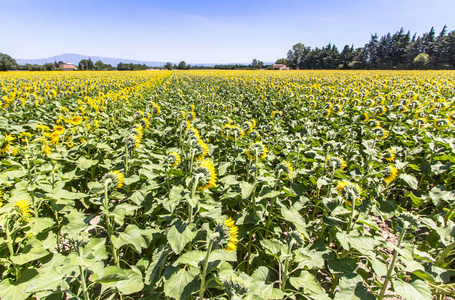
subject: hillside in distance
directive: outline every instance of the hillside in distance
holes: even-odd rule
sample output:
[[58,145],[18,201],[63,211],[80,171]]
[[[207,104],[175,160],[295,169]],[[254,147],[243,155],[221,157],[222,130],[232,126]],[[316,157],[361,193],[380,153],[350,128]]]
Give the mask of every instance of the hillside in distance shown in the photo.
[[[144,64],[150,67],[163,67],[167,61],[150,61],[134,60],[122,58],[114,58],[95,56],[91,56],[72,53],[66,53],[64,54],[58,55],[46,58],[32,59],[24,59],[16,58],[16,61],[19,65],[32,64],[42,65],[46,63],[52,63],[61,61],[73,63],[77,66],[82,59],[86,59],[90,58],[94,63],[100,59],[104,64],[109,64],[115,67],[121,62],[123,63]],[[208,67],[212,67],[220,63],[196,63],[186,62],[187,64]],[[223,63],[223,65],[235,64],[248,65],[244,63]],[[273,64],[273,62],[267,62],[264,64]],[[171,62],[174,64],[178,64],[180,62]]]

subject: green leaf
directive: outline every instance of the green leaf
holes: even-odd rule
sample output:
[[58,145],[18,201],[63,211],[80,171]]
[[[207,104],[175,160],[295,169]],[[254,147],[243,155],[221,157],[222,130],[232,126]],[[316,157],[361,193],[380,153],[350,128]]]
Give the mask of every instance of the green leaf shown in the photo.
[[36,235],[40,233],[44,230],[50,227],[55,224],[55,220],[54,222],[51,218],[44,218],[46,217],[38,218],[33,218],[35,217],[31,218],[29,223],[30,229],[30,231],[28,231],[34,235]]
[[408,300],[412,300],[416,299],[423,300],[432,300],[433,298],[430,290],[428,286],[424,281],[420,280],[416,280],[410,283],[405,282],[400,280],[394,280],[393,285],[395,292],[404,298]]
[[179,257],[175,263],[176,264],[185,264],[194,267],[198,267],[199,263],[204,260],[207,254],[207,251],[194,250],[186,253],[185,253]]
[[176,254],[180,254],[180,253],[184,248],[187,243],[192,241],[196,236],[197,232],[193,231],[194,227],[194,224],[189,224],[183,223],[181,219],[177,219],[173,224],[171,228],[168,232],[167,237],[169,243],[172,249]]
[[399,178],[403,179],[412,189],[417,190],[418,186],[418,180],[412,175],[403,173],[399,175]]
[[54,190],[50,193],[46,195],[49,197],[49,198],[57,200],[62,199],[66,199],[71,200],[80,199],[88,196],[87,194],[81,193],[76,193],[70,192],[64,189],[57,189],[55,190]]
[[265,282],[268,280],[269,274],[269,270],[264,266],[260,266],[254,271],[251,277],[252,277],[253,281],[264,282]]
[[15,282],[8,278],[4,278],[0,283],[0,299],[25,299],[29,296],[29,292],[25,291],[30,280],[31,280],[39,273],[34,269],[29,269],[24,272],[19,280]]
[[354,273],[357,268],[357,261],[354,259],[346,258],[342,258],[344,259],[333,259],[328,261],[328,266],[333,275],[341,276],[346,274],[350,274]]
[[22,265],[27,263],[33,261],[37,260],[49,254],[49,252],[44,248],[35,244],[34,246],[28,246],[19,253],[21,254],[15,254],[11,256],[11,260],[14,264],[18,265]]
[[134,266],[132,270],[124,270],[124,273],[128,279],[126,280],[121,281],[116,284],[117,289],[124,295],[127,295],[139,292],[143,290],[144,286],[142,276],[139,270],[135,267]]
[[374,300],[377,298],[369,292],[367,287],[363,285],[363,280],[361,276],[356,274],[352,274],[347,277],[341,277],[339,284],[339,291],[335,295],[335,300]]
[[300,275],[299,277],[291,277],[290,280],[291,285],[298,290],[303,287],[305,295],[306,294],[325,294],[324,290],[319,284],[316,279],[314,275],[313,275],[309,272],[305,270],[303,270]]
[[281,209],[281,214],[285,220],[289,221],[290,222],[295,225],[297,230],[303,234],[308,238],[309,238],[308,234],[306,230],[306,224],[304,219],[300,213],[293,207],[292,206],[289,210],[283,206]]
[[92,166],[96,165],[98,162],[98,160],[91,160],[84,157],[80,157],[77,161],[77,165],[81,170],[85,170],[91,167]]
[[53,266],[55,267],[50,268],[45,271],[41,271],[38,275],[29,281],[26,290],[27,292],[34,293],[41,291],[55,291],[60,285],[64,280],[65,274],[62,273],[61,268]]
[[121,232],[118,237],[114,236],[112,236],[112,244],[118,249],[124,245],[132,245],[137,252],[141,254],[142,248],[147,248],[147,245],[145,240],[141,233],[141,229],[140,229],[135,225],[131,225],[130,223],[122,234]]
[[247,182],[242,181],[239,185],[241,190],[242,198],[244,199],[248,199],[250,196],[254,188],[254,185]]
[[177,273],[173,274],[169,279],[165,281],[164,288],[165,295],[174,299],[180,300],[181,299],[187,299],[195,291],[199,288],[199,283],[198,276],[200,272],[198,268],[190,268],[188,271],[184,269],[180,269]]
[[171,251],[168,247],[161,246],[161,247],[155,250],[152,257],[152,261],[148,267],[146,271],[145,278],[145,284],[150,285],[157,281],[160,277],[165,263],[166,263],[167,258]]

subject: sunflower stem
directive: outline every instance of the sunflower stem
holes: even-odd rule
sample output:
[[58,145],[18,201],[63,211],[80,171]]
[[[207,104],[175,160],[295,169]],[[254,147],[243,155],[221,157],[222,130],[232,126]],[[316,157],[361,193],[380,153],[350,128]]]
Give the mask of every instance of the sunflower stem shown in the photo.
[[355,206],[356,202],[355,204],[356,199],[355,198],[352,202],[351,200],[351,213],[349,221],[347,230],[347,234],[349,234],[352,228],[354,218],[355,210]]
[[[391,278],[392,273],[394,269],[395,265],[398,255],[398,251],[396,250],[395,249],[393,258],[388,270],[387,273],[385,280],[383,284],[379,295],[378,300],[382,300],[384,297],[389,282]],[[398,250],[401,246],[402,241],[403,241],[406,230],[407,229],[403,228],[400,233],[399,240],[397,246]]]
[[[86,283],[85,273],[81,266],[79,266],[80,278],[82,290],[83,290],[84,300],[88,300],[90,299],[88,295]],[[79,256],[81,255],[80,252],[79,243],[77,243],[77,251]]]
[[205,282],[207,270],[208,263],[210,254],[212,249],[213,241],[214,240],[210,239],[207,250],[207,252],[203,268],[201,279],[201,284],[199,294],[199,299],[201,299],[202,300],[204,296],[205,286]]
[[[105,216],[106,218],[106,228],[109,240],[111,244],[113,258],[116,265],[119,266],[119,262],[117,254],[116,249],[112,242],[112,237],[114,230],[114,226],[111,226],[110,220],[111,221],[109,216]],[[108,208],[109,210],[108,203],[109,205],[108,190],[108,186],[112,181],[111,179],[107,179],[104,184],[104,195],[105,193],[104,202],[105,213],[108,213]],[[116,224],[111,224],[114,225]]]
[[13,248],[11,236],[11,233],[9,229],[9,218],[6,219],[5,230],[7,240],[7,244],[10,255],[11,256],[13,256],[14,253]]

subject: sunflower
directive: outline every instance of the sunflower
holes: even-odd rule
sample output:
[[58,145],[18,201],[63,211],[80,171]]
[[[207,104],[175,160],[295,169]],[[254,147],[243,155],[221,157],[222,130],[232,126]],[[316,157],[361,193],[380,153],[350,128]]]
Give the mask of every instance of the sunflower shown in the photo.
[[350,204],[351,204],[354,200],[356,204],[360,203],[360,195],[362,192],[362,190],[358,184],[349,182],[340,182],[337,186],[338,194],[346,201]]
[[23,200],[18,200],[15,204],[15,206],[21,215],[23,221],[28,221],[30,220],[32,209],[31,211],[29,201],[21,199]]
[[374,119],[372,119],[368,121],[367,124],[370,128],[375,128],[380,127],[380,122]]
[[132,134],[128,136],[128,137],[125,141],[125,143],[128,149],[133,150],[131,149],[136,149],[140,146],[141,140],[141,139],[138,135],[134,135]]
[[145,118],[141,118],[139,121],[140,126],[141,125],[143,129],[147,129],[149,125],[149,121],[148,119],[144,117]]
[[412,109],[417,109],[421,107],[421,103],[417,100],[413,100],[409,102],[408,107]]
[[250,133],[253,129],[254,127],[253,123],[249,121],[245,121],[242,125],[242,129],[246,134]]
[[198,189],[202,191],[202,190],[209,189],[216,186],[217,177],[213,163],[210,159],[207,159],[200,161],[199,165],[195,168],[193,172],[193,176],[194,178],[198,177]]
[[60,125],[56,125],[58,126],[54,126],[54,132],[58,132],[56,133],[61,134],[65,132],[65,127],[64,127]]
[[331,111],[334,113],[338,113],[342,111],[342,106],[338,104],[336,104],[332,107]]
[[160,113],[160,109],[161,109],[159,105],[157,104],[155,104],[152,108],[152,112],[154,115],[158,115]]
[[224,222],[220,222],[216,225],[215,230],[214,241],[218,247],[223,248],[227,251],[232,252],[237,249],[238,237],[238,228],[235,224],[235,221],[228,217]]
[[387,184],[388,185],[394,180],[396,179],[398,173],[398,169],[394,166],[387,166],[383,171],[383,178],[384,180]]
[[418,118],[416,119],[412,122],[413,126],[418,128],[423,127],[424,127],[426,123],[426,119],[424,118]]
[[196,118],[196,113],[194,111],[190,111],[186,113],[186,120],[191,122],[192,121]]
[[385,139],[388,135],[388,131],[384,129],[381,127],[375,127],[377,128],[373,128],[373,135],[374,135],[379,139]]
[[439,130],[441,130],[447,128],[450,124],[450,122],[446,119],[438,118],[440,119],[435,119],[434,122],[434,126]]
[[323,109],[322,114],[322,115],[324,118],[328,118],[330,116],[331,112],[331,110],[329,109]]
[[200,138],[195,146],[194,144],[194,146],[192,150],[194,154],[194,159],[198,161],[200,161],[204,159],[208,153],[208,147],[206,143],[204,143]]
[[266,146],[264,145],[262,141],[258,141],[256,142],[251,144],[251,145],[247,151],[246,149],[246,154],[248,158],[252,160],[256,158],[256,157],[261,158],[265,158],[267,154],[268,151]]
[[78,116],[76,116],[72,117],[69,121],[69,123],[73,125],[77,125],[81,124],[82,120],[82,117]]
[[249,134],[249,138],[253,140],[255,140],[259,139],[261,135],[255,130],[252,130]]
[[227,294],[230,296],[230,299],[235,299],[240,298],[240,299],[244,296],[248,294],[249,287],[251,279],[247,275],[243,273],[239,273],[239,275],[233,273],[226,277],[222,278],[221,277],[221,281]]
[[240,127],[236,125],[232,125],[230,129],[229,136],[230,139],[233,140],[237,140],[243,137],[245,133]]
[[191,136],[196,136],[200,138],[200,134],[197,128],[194,127],[189,124],[189,127],[186,128],[185,133],[186,135],[190,137]]
[[291,179],[290,178],[290,176],[293,170],[293,169],[292,165],[288,162],[287,161],[283,161],[277,166],[276,170],[280,179],[285,180]]
[[342,170],[346,168],[347,166],[347,165],[346,161],[338,157],[334,156],[329,156],[328,158],[327,156],[326,162],[327,166],[328,166],[335,169],[340,169]]
[[453,122],[455,122],[455,111],[452,111],[449,115],[449,119]]
[[167,161],[173,167],[177,166],[180,162],[181,161],[181,157],[178,153],[174,152],[171,152],[168,154]]
[[70,148],[72,148],[74,145],[73,141],[68,141],[67,143],[67,147]]
[[221,134],[224,138],[228,138],[230,135],[231,125],[227,124],[223,125],[223,126],[221,130]]
[[366,113],[362,113],[359,118],[361,121],[366,122],[369,120],[369,115]]
[[391,148],[384,150],[382,154],[382,157],[386,160],[390,162],[392,162],[395,158],[395,153],[393,149]]
[[47,155],[49,155],[51,152],[51,148],[50,147],[46,145],[45,147],[44,145],[43,152]]
[[178,118],[181,119],[185,118],[186,114],[186,112],[182,110],[183,111],[180,111],[177,115]]
[[124,174],[123,174],[117,170],[113,171],[108,172],[110,173],[105,174],[103,178],[102,177],[102,182],[106,185],[108,189],[115,190],[122,187],[123,186]]
[[381,116],[385,114],[386,112],[387,114],[387,107],[383,105],[379,106],[377,106],[374,110],[376,114],[377,115]]

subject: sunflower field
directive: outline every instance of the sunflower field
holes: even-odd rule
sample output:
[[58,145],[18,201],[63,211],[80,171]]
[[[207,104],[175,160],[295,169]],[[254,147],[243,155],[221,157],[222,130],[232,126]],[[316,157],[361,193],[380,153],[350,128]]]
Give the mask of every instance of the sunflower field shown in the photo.
[[137,72],[7,72],[0,74],[0,299],[208,299],[454,299],[455,288],[455,72],[447,71],[143,71]]

